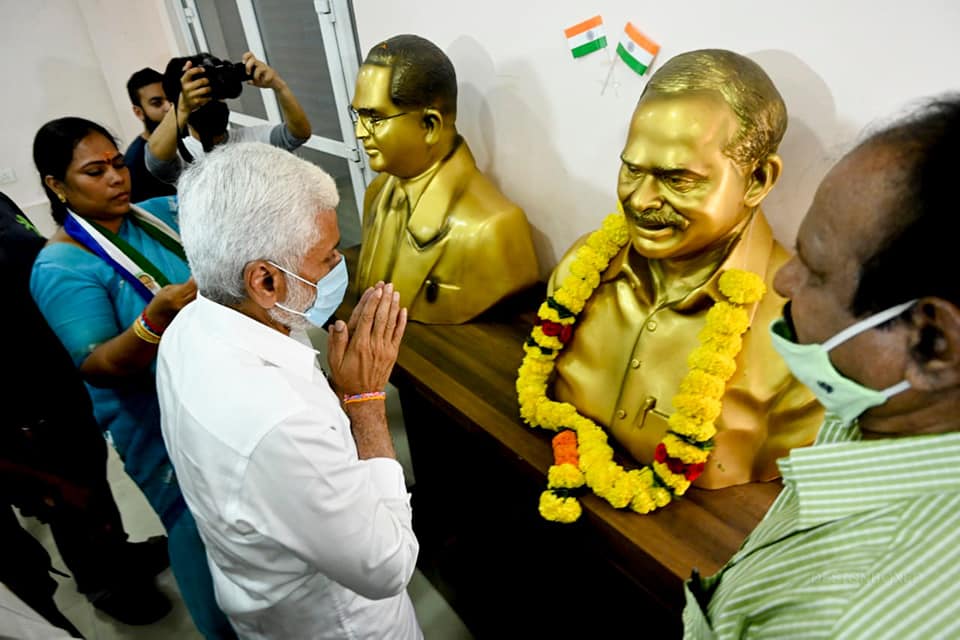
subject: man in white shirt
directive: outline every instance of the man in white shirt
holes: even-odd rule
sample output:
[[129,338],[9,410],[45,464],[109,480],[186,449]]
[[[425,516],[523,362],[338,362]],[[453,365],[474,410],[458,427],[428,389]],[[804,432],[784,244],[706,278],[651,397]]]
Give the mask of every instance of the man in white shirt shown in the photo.
[[419,547],[412,528],[409,496],[388,430],[382,392],[394,364],[407,316],[390,284],[367,289],[348,323],[338,320],[329,328],[329,382],[317,365],[314,350],[290,337],[290,330],[324,322],[341,302],[347,279],[344,259],[336,249],[339,238],[335,210],[339,200],[333,180],[321,169],[282,150],[260,143],[237,143],[218,148],[184,172],[179,188],[181,237],[200,293],[165,331],[160,347],[157,374],[164,438],[184,494],[205,543],[219,603],[242,638],[422,638],[406,586],[414,571]]

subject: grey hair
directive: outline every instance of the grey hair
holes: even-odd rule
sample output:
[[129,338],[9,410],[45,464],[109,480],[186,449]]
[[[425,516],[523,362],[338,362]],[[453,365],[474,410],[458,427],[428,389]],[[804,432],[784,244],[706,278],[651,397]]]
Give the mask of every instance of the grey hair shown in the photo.
[[235,306],[246,298],[243,270],[253,260],[271,260],[291,271],[297,272],[308,250],[320,240],[317,213],[335,209],[340,200],[334,180],[322,169],[284,150],[259,142],[224,144],[189,167],[178,181],[179,221],[184,249],[199,291],[206,297],[221,304]]

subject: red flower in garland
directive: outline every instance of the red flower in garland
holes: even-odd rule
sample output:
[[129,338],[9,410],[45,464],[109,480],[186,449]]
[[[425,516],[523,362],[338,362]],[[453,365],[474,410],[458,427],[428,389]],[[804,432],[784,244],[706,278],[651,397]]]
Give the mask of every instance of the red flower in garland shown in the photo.
[[703,472],[705,468],[705,463],[694,463],[688,464],[685,472],[685,476],[688,481],[692,482],[696,480]]
[[668,457],[665,446],[662,442],[657,445],[655,451],[655,456],[654,458],[656,462],[665,463]]
[[542,326],[543,334],[549,337],[557,337],[562,344],[566,344],[571,339],[573,332],[573,325],[557,323],[552,321],[543,319],[538,317],[535,324]]
[[678,475],[684,475],[687,480],[692,482],[702,474],[705,467],[705,463],[685,463],[681,460],[668,455],[664,443],[659,443],[655,450],[655,461],[666,465],[671,472]]

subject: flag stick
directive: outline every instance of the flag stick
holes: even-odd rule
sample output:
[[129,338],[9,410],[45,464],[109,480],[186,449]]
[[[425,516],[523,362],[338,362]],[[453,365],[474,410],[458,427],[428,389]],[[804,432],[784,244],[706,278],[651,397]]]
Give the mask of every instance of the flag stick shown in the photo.
[[609,70],[601,90],[601,96],[603,96],[607,88],[611,78],[615,65],[616,61],[616,57],[611,57],[611,62]]

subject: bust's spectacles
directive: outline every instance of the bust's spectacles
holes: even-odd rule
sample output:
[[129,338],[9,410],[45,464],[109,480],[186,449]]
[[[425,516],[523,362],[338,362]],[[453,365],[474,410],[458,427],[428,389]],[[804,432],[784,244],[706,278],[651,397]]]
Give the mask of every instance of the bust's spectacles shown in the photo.
[[387,116],[365,115],[361,114],[351,106],[348,108],[352,122],[356,125],[358,122],[369,135],[374,135],[379,125],[386,121],[408,114],[413,112],[403,112]]

